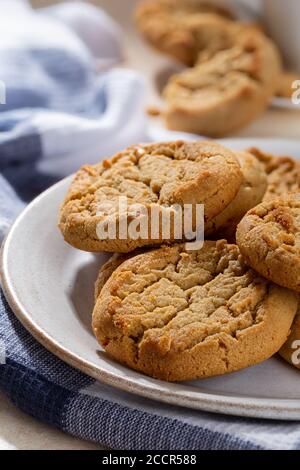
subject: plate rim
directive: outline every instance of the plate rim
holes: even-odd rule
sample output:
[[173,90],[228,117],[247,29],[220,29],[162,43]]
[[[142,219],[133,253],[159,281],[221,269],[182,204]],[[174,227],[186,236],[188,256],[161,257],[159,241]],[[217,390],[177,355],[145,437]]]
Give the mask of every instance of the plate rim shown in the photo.
[[[56,183],[36,197],[31,203],[27,205],[12,225],[2,244],[0,252],[0,279],[5,297],[14,314],[30,334],[49,351],[69,365],[99,381],[124,391],[171,405],[175,405],[187,408],[228,415],[255,418],[286,420],[300,420],[300,399],[262,398],[244,396],[218,395],[208,392],[194,391],[190,389],[175,390],[176,384],[160,381],[156,381],[157,385],[150,383],[139,384],[132,379],[121,376],[114,372],[105,370],[101,366],[97,366],[68,349],[61,344],[50,334],[43,330],[26,310],[14,289],[14,284],[9,275],[8,262],[10,244],[16,230],[32,209],[50,194],[54,192],[73,177],[70,175]],[[299,139],[272,139],[273,141],[292,141],[300,143]],[[240,141],[248,141],[252,138],[230,139]],[[262,141],[270,141],[271,139],[254,139]]]

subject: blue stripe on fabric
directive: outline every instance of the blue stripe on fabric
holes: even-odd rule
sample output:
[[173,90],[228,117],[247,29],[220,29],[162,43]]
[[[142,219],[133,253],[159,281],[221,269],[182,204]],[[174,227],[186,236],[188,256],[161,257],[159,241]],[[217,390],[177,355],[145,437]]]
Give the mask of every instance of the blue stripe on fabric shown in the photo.
[[16,109],[29,108],[39,108],[59,110],[66,112],[77,113],[81,108],[88,109],[91,102],[91,97],[96,77],[96,72],[93,67],[93,63],[88,56],[82,57],[69,48],[66,50],[60,47],[38,47],[33,47],[6,49],[0,50],[1,76],[2,81],[5,85],[6,102],[1,104],[0,113]]
[[0,365],[0,387],[15,405],[25,412],[42,421],[60,428],[64,414],[64,410],[67,404],[76,393],[67,390],[47,380],[40,374],[8,358],[6,365]]
[[59,178],[51,175],[43,174],[37,171],[34,163],[25,163],[21,164],[17,162],[13,165],[10,165],[1,172],[0,174],[4,176],[7,181],[11,184],[21,200],[26,202],[30,202],[35,197],[39,195],[43,191],[57,182]]
[[27,125],[24,123],[19,124],[18,121],[13,128],[8,131],[0,133],[0,170],[2,170],[9,166],[13,166],[17,163],[23,163],[34,162],[43,156],[41,137],[36,128],[35,128],[30,124]]
[[142,450],[263,450],[263,448],[248,441],[200,427],[181,422],[179,420],[148,413],[105,400],[85,395],[75,395],[67,405],[62,424],[65,431],[85,439],[94,441],[113,449]]

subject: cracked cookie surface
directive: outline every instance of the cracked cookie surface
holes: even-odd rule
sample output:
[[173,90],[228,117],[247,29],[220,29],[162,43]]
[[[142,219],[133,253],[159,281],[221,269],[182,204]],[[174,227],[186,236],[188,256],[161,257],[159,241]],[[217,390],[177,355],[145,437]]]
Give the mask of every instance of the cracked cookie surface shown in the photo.
[[133,252],[124,254],[118,253],[113,254],[101,268],[98,275],[97,279],[95,283],[94,295],[95,303],[100,295],[102,289],[112,274],[121,264],[129,259],[134,256],[142,253],[144,251],[138,249]]
[[167,127],[171,129],[201,134],[216,137],[227,135],[248,124],[264,111],[275,91],[281,67],[279,54],[272,42],[261,33],[253,28],[248,28],[239,35],[240,38],[236,45],[226,50],[218,52],[207,60],[200,63],[193,68],[171,77],[163,93],[166,102],[165,119]]
[[[149,215],[155,208],[160,212],[171,211],[174,204],[182,207],[186,204],[204,204],[205,221],[209,220],[221,212],[237,194],[243,179],[240,166],[234,153],[218,144],[204,141],[194,142],[175,141],[171,142],[132,146],[112,158],[94,166],[84,166],[77,173],[70,187],[64,203],[61,209],[59,225],[65,240],[75,247],[87,251],[128,252],[143,246],[175,241],[177,235],[171,230],[170,236],[165,236],[160,229],[155,238],[151,236],[151,217],[148,217],[149,224],[147,232],[143,238],[135,239],[131,237],[128,230],[130,221],[136,217],[137,204],[141,204]],[[113,237],[99,239],[97,229],[98,223],[116,222],[116,232]],[[119,211],[120,196],[127,198],[127,209]],[[119,229],[121,222],[125,224],[126,233],[124,239],[119,238]]]
[[243,181],[239,190],[236,196],[230,204],[218,215],[205,225],[205,235],[207,236],[217,233],[221,228],[222,232],[228,229],[235,232],[235,228],[243,216],[252,208],[261,202],[266,191],[267,187],[267,176],[263,165],[255,156],[247,152],[237,152],[236,155],[242,170],[243,176]]
[[257,148],[251,148],[247,151],[255,156],[263,165],[267,176],[268,187],[262,200],[267,201],[283,196],[288,193],[300,191],[300,163],[290,157],[282,156],[277,156],[264,152]]
[[264,202],[248,212],[238,226],[236,237],[238,245],[246,263],[262,275],[280,285],[294,290],[300,292],[300,193],[292,193],[280,198]]
[[229,44],[229,29],[231,22],[226,19],[230,17],[229,12],[206,2],[196,2],[192,0],[152,0],[143,2],[136,8],[135,18],[138,29],[148,42],[158,50],[171,56],[183,63],[187,65],[193,65],[196,61],[200,52],[209,49],[211,52],[223,49],[225,44]]
[[93,314],[93,330],[100,344],[118,361],[155,378],[172,381],[190,380],[228,373],[259,363],[277,352],[286,340],[297,309],[298,295],[262,278],[244,264],[237,245],[229,245],[224,241],[206,242],[200,251],[187,252],[183,245],[164,247],[130,258],[115,269],[98,294]]
[[274,42],[267,37],[258,25],[235,21],[227,15],[204,3],[187,0],[153,0],[145,2],[138,6],[136,16],[137,26],[144,37],[159,50],[168,54],[192,68],[186,70],[170,78],[163,92],[166,103],[166,107],[163,114],[167,127],[173,130],[184,131],[214,137],[227,135],[247,125],[262,113],[267,107],[270,100],[278,91],[282,68],[280,53]]

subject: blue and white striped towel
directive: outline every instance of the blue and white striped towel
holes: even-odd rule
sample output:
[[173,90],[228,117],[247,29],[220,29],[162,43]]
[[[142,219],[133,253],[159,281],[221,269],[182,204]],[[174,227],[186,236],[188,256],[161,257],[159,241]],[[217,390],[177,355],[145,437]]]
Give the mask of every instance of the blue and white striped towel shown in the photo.
[[[94,69],[94,61],[89,48],[65,25],[47,17],[47,13],[33,14],[26,3],[19,0],[1,0],[1,9],[7,3],[7,11],[1,10],[0,25],[0,77],[7,85],[7,105],[0,107],[0,237],[4,234],[25,203],[62,175],[68,173],[86,161],[94,161],[131,143],[151,139],[143,113],[144,82],[138,75],[131,71],[115,70],[97,78]],[[300,425],[296,423],[270,422],[227,417],[170,406],[134,396],[99,383],[66,365],[36,342],[15,317],[1,293],[0,302],[0,344],[6,349],[6,364],[0,365],[0,387],[19,408],[41,420],[76,436],[97,442],[114,449],[178,450],[217,449],[300,449]],[[16,16],[19,22],[28,26],[26,30],[19,29],[14,23]],[[2,40],[4,23],[12,25],[6,28],[6,46]],[[47,39],[39,37],[38,31],[45,31],[47,21]],[[57,18],[55,10],[51,10],[51,18]],[[157,133],[157,138],[171,136]],[[64,41],[59,41],[59,34],[64,37]],[[65,9],[63,17],[69,17]],[[115,44],[114,55],[118,49]],[[55,44],[52,40],[56,33]]]

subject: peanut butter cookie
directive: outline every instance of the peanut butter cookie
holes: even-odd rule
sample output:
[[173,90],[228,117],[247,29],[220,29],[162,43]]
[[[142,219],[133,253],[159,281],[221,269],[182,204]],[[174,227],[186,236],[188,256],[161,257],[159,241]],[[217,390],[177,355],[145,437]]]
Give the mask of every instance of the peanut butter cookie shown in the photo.
[[292,365],[300,370],[300,310],[299,308],[293,324],[291,328],[291,332],[286,343],[284,345],[279,352],[282,358],[283,358]]
[[166,107],[164,115],[166,124],[169,129],[178,130],[216,137],[220,137],[231,133],[247,125],[264,111],[275,92],[281,67],[279,54],[273,43],[261,33],[253,28],[249,28],[247,32],[243,32],[237,44],[232,48],[219,52],[206,61],[200,63],[193,68],[171,77],[163,93],[166,103]]
[[225,19],[231,17],[228,11],[206,2],[202,2],[190,0],[151,0],[143,2],[137,7],[135,18],[138,29],[148,42],[158,50],[171,56],[183,63],[187,65],[193,65],[196,61],[200,51],[204,51],[208,48],[212,51],[217,51],[224,48],[225,44],[229,42],[228,29],[231,23]]
[[165,52],[189,66],[193,67],[171,78],[162,94],[167,103],[164,115],[167,127],[174,130],[196,133],[214,137],[224,136],[246,126],[266,109],[270,100],[280,88],[282,73],[280,53],[275,45],[257,25],[235,21],[227,14],[206,3],[189,0],[153,0],[145,2],[138,6],[136,14],[136,21],[139,29],[145,38],[160,51]]
[[262,151],[256,148],[252,148],[247,151],[255,156],[263,165],[267,175],[268,185],[263,200],[266,201],[283,196],[290,192],[296,192],[300,191],[300,163],[290,157],[279,157]]
[[266,278],[280,285],[296,291],[300,292],[300,193],[291,193],[279,199],[275,199],[264,202],[249,211],[238,226],[236,237],[238,245],[246,263]]
[[100,294],[103,287],[112,274],[122,263],[126,261],[132,257],[142,253],[142,250],[136,250],[130,253],[124,254],[116,253],[112,255],[109,259],[101,268],[98,275],[97,279],[95,283],[94,297],[96,302]]
[[267,177],[263,165],[254,156],[247,152],[237,152],[236,155],[241,167],[244,179],[239,191],[233,200],[222,212],[205,225],[205,232],[206,236],[212,235],[222,229],[222,232],[233,228],[234,230],[241,219],[249,210],[261,202],[266,191],[267,187]]
[[231,372],[256,364],[268,358],[278,351],[287,339],[298,305],[298,294],[275,285],[261,277],[245,265],[236,245],[229,245],[224,241],[206,242],[202,250],[187,252],[183,244],[165,247],[130,258],[118,267],[104,285],[96,302],[93,314],[93,329],[98,340],[108,353],[118,361],[155,378],[171,381],[193,380]]
[[[94,166],[84,166],[76,175],[61,209],[59,226],[66,241],[76,248],[88,251],[129,252],[139,247],[178,240],[172,222],[170,233],[166,235],[161,229],[154,236],[150,214],[156,209],[161,213],[168,212],[173,215],[174,205],[181,207],[189,203],[193,209],[197,204],[203,204],[205,219],[207,221],[219,214],[232,200],[237,194],[243,179],[239,164],[234,153],[218,144],[204,141],[194,142],[175,141],[174,142],[132,146],[112,158]],[[146,231],[139,239],[129,233],[130,222],[137,219],[137,203],[146,211],[145,217],[147,222]],[[99,224],[104,227],[108,225],[116,227],[113,234],[99,235]],[[126,208],[121,212],[119,205],[121,196],[126,198]],[[125,235],[120,236],[120,226],[125,224]],[[184,225],[184,209],[183,214],[177,225]],[[182,235],[180,242],[186,238]]]

